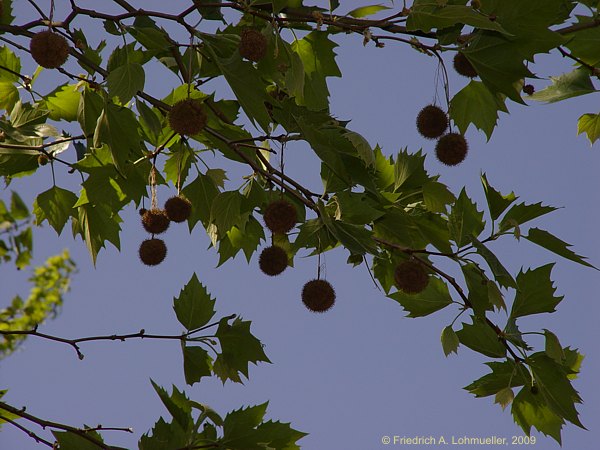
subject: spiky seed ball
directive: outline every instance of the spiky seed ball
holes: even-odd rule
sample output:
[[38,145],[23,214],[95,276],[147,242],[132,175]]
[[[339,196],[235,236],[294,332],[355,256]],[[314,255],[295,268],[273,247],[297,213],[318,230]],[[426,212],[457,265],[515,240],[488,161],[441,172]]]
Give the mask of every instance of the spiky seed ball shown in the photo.
[[395,284],[397,288],[408,294],[415,294],[423,291],[427,287],[429,280],[428,276],[421,264],[415,261],[404,261],[397,266],[394,273]]
[[441,137],[437,142],[435,150],[438,160],[444,164],[450,166],[454,166],[460,164],[465,159],[468,152],[468,145],[466,140],[463,135],[456,133],[450,133]]
[[169,125],[174,131],[182,135],[195,135],[202,131],[206,125],[208,117],[200,101],[196,99],[186,99],[178,102],[173,105],[168,115]]
[[528,95],[532,95],[535,93],[535,89],[533,85],[529,84],[525,84],[522,89],[524,93]]
[[146,211],[142,216],[142,224],[145,230],[153,234],[158,234],[162,233],[167,230],[170,224],[170,221],[166,214],[164,210],[154,208]]
[[139,251],[139,256],[141,261],[146,265],[150,266],[154,266],[159,264],[165,259],[167,251],[167,247],[162,239],[152,238],[143,241],[140,246]]
[[69,52],[69,45],[66,39],[62,36],[49,30],[37,33],[33,36],[30,42],[30,51],[33,58],[39,65],[45,68],[57,68],[63,65],[67,60]]
[[416,122],[418,131],[424,138],[433,139],[440,137],[445,132],[448,127],[448,118],[446,112],[437,106],[433,105],[427,105],[418,114]]
[[325,280],[315,279],[306,283],[303,288],[301,296],[304,304],[311,312],[322,313],[327,311],[334,305],[336,296],[335,291],[331,284]]
[[477,72],[471,63],[466,57],[463,53],[458,52],[455,56],[453,61],[453,65],[456,72],[461,75],[469,78],[473,78],[478,76]]
[[278,246],[274,245],[266,248],[261,252],[259,259],[259,266],[262,272],[270,276],[275,276],[280,274],[288,267],[288,256],[285,250]]
[[258,62],[266,56],[267,48],[267,39],[260,31],[252,29],[244,29],[240,35],[239,52],[242,57],[254,62]]
[[40,166],[44,166],[48,164],[49,160],[48,156],[44,154],[40,154],[38,157],[38,163]]
[[171,221],[175,222],[180,223],[188,219],[191,213],[192,205],[190,201],[182,197],[178,196],[175,196],[168,199],[165,203],[164,208],[167,216]]
[[293,228],[297,221],[297,212],[295,206],[286,200],[282,199],[280,200],[276,200],[272,202],[266,207],[264,215],[264,220],[267,227],[274,233],[286,233]]

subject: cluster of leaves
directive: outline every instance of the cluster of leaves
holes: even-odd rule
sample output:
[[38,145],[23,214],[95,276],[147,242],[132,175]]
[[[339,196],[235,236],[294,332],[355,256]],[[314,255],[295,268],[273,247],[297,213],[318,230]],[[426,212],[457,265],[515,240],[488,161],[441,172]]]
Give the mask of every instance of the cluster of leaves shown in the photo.
[[[70,220],[73,235],[83,238],[94,261],[107,242],[120,247],[121,211],[132,203],[138,208],[156,183],[172,185],[194,204],[188,225],[192,232],[200,222],[219,254],[219,265],[243,252],[249,262],[265,235],[259,216],[271,199],[283,196],[297,206],[299,226],[296,235],[273,235],[273,241],[287,251],[291,265],[297,253],[317,254],[343,246],[349,253],[349,265],[368,264],[381,288],[413,317],[426,316],[456,303],[460,312],[441,335],[445,354],[456,351],[461,344],[487,357],[505,361],[487,363],[493,371],[466,388],[477,396],[494,395],[503,408],[512,401],[513,418],[528,434],[532,426],[558,440],[565,420],[582,427],[574,405],[581,400],[570,384],[583,358],[576,350],[562,347],[554,333],[544,329],[545,350],[535,352],[516,325],[519,317],[553,311],[562,298],[555,297],[550,264],[511,275],[487,244],[507,234],[522,238],[582,265],[592,266],[549,231],[523,226],[555,209],[541,204],[517,203],[515,194],[502,195],[481,176],[488,207],[488,221],[463,189],[457,196],[424,168],[425,155],[404,150],[390,157],[330,114],[327,77],[342,76],[336,61],[334,36],[350,31],[381,48],[385,38],[407,43],[420,52],[440,58],[444,51],[463,53],[479,76],[448,100],[449,117],[463,134],[472,124],[490,137],[508,100],[523,103],[520,92],[526,78],[536,77],[528,67],[537,54],[558,51],[579,64],[575,72],[553,79],[553,84],[530,98],[552,102],[594,91],[590,76],[597,76],[598,50],[597,3],[562,0],[482,0],[468,6],[466,0],[418,1],[385,19],[373,21],[365,18],[386,8],[371,5],[337,16],[338,1],[330,1],[330,10],[304,5],[302,0],[214,3],[195,1],[179,13],[138,10],[124,0],[113,2],[126,12],[117,15],[81,8],[74,1],[56,30],[71,41],[69,61],[58,70],[70,80],[44,95],[37,92],[41,69],[32,77],[21,74],[21,59],[12,49],[26,53],[26,47],[11,44],[0,49],[0,106],[9,113],[0,120],[0,174],[7,179],[30,176],[51,167],[54,186],[37,196],[34,207],[37,225],[46,221],[60,234]],[[183,340],[184,372],[189,385],[212,373],[235,382],[248,375],[248,362],[268,361],[259,343],[249,334],[249,321],[222,319],[214,336]],[[182,446],[198,439],[217,440],[214,428],[221,423],[175,390],[171,397],[157,389],[176,421],[156,426],[152,436],[165,436]],[[271,164],[269,156],[298,141],[306,141],[319,161],[323,185],[321,195]],[[195,275],[174,302],[175,313],[190,335],[203,328],[214,315],[214,303]],[[232,449],[238,432],[273,448],[282,427],[261,422],[265,405],[231,413],[246,425],[229,426],[222,420],[224,439]],[[171,129],[167,116],[172,105],[185,98],[199,99],[207,116],[206,126],[195,136],[180,136]],[[409,295],[394,288],[394,269],[408,258],[426,266],[430,279],[425,291]],[[37,20],[14,24],[11,0],[3,0],[0,32],[27,40],[49,22],[42,10]],[[147,90],[145,73],[151,65],[160,65],[181,80],[166,97],[158,98]],[[240,37],[248,27],[260,31],[266,40],[267,54],[257,62],[245,60],[239,52]],[[220,156],[216,161],[246,166],[249,172],[240,188],[226,188],[226,167],[210,167],[207,152]],[[102,22],[108,39],[94,47],[76,25],[80,16]],[[63,168],[82,177],[78,194],[59,185]],[[598,115],[586,114],[578,125],[594,141],[598,136]],[[435,265],[437,257],[453,261],[462,277],[459,281]],[[588,7],[592,13],[567,26],[578,2]],[[222,21],[225,27],[211,33],[191,24]],[[496,310],[504,310],[508,316],[502,328],[488,317]],[[453,323],[466,311],[472,312],[471,321],[455,332]],[[213,78],[224,81],[211,92],[200,90]],[[221,350],[214,360],[204,347],[212,348],[218,339]],[[191,420],[192,409],[201,411],[201,421]],[[32,102],[23,101],[19,89],[31,95]],[[283,449],[291,438],[286,433],[280,444]],[[198,432],[206,417],[213,422]],[[514,290],[512,302],[504,300]]]

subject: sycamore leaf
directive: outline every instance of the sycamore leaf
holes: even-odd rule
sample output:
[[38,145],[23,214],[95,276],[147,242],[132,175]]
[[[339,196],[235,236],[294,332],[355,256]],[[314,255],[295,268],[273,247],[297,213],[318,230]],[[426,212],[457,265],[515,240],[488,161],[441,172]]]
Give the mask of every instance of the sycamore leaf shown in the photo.
[[200,381],[203,376],[211,376],[212,373],[211,368],[212,359],[206,350],[197,346],[182,345],[184,369],[185,380],[187,384],[191,386],[195,383]]
[[557,297],[554,296],[556,290],[550,277],[551,271],[555,264],[549,264],[524,272],[520,272],[517,277],[517,291],[511,311],[510,317],[515,318],[528,315],[546,312],[554,312],[556,306],[563,298],[563,296]]
[[457,335],[454,331],[451,326],[446,326],[442,331],[441,336],[441,340],[442,346],[445,356],[448,356],[451,352],[457,353],[457,350],[460,344],[460,342]]
[[45,108],[49,110],[49,118],[56,121],[76,121],[77,117],[81,94],[77,88],[77,85],[71,85],[67,84],[57,88],[54,92],[50,94],[44,100]]
[[210,296],[205,286],[200,283],[195,273],[181,291],[178,298],[174,298],[173,308],[180,323],[189,331],[202,327],[208,323],[215,313],[215,299]]
[[375,14],[381,11],[390,9],[390,7],[379,4],[374,5],[365,6],[354,9],[346,14],[350,16],[356,18],[362,18],[370,16]]
[[407,317],[421,317],[426,316],[444,308],[452,303],[452,299],[449,293],[447,285],[443,281],[436,277],[430,277],[427,287],[422,292],[415,294],[407,294],[401,291],[398,291],[388,295],[388,297],[398,302],[408,313]]
[[463,5],[447,5],[440,6],[433,0],[421,1],[417,0],[413,5],[407,22],[407,29],[412,31],[417,30],[428,32],[434,29],[441,29],[451,27],[457,24],[463,24],[472,26],[481,29],[492,30],[508,34],[506,30],[499,23],[492,21],[486,16],[473,9],[472,7]]
[[507,230],[515,227],[515,224],[521,225],[540,216],[547,214],[556,210],[557,208],[550,206],[545,206],[538,202],[539,203],[529,205],[524,203],[520,203],[513,206],[507,211],[500,224],[500,230]]
[[250,329],[251,322],[236,318],[230,326],[226,318],[220,321],[216,334],[221,346],[221,352],[217,357],[214,363],[213,368],[214,373],[221,379],[224,384],[227,379],[241,383],[240,373],[248,379],[248,364],[251,362],[255,364],[258,362],[270,362],[264,352],[261,342],[251,334]]
[[529,436],[532,426],[545,435],[552,436],[560,445],[561,441],[561,430],[564,423],[563,419],[552,411],[539,392],[536,394],[532,393],[530,387],[526,386],[520,390],[520,391],[514,399],[511,410],[514,420],[524,431]]
[[173,386],[173,390],[171,395],[168,394],[166,390],[157,384],[151,379],[151,383],[155,391],[167,409],[181,429],[187,431],[192,427],[193,421],[191,413],[192,409],[189,399],[185,396],[184,392],[178,390],[177,387]]
[[578,120],[577,132],[579,136],[579,134],[586,133],[589,141],[593,145],[600,136],[600,114],[587,113],[581,116]]
[[436,181],[429,181],[423,185],[423,200],[427,209],[432,212],[440,212],[445,213],[447,205],[454,203],[456,199],[453,193],[448,189],[446,185]]
[[128,102],[138,92],[143,90],[145,82],[145,73],[141,64],[137,63],[126,63],[110,71],[106,81],[110,97],[118,97],[123,105]]
[[473,80],[465,87],[454,96],[450,102],[449,111],[450,117],[457,126],[462,134],[465,134],[471,123],[484,132],[489,140],[497,123],[499,110],[508,114],[508,110],[505,105],[505,98],[500,94],[491,92],[482,82]]
[[473,238],[473,244],[478,253],[483,257],[489,266],[496,280],[502,287],[509,288],[509,287],[516,288],[516,283],[513,277],[501,263],[494,253],[488,249],[485,245],[475,238]]
[[552,84],[545,88],[536,92],[528,97],[529,99],[549,103],[553,103],[574,97],[588,94],[596,91],[591,81],[589,69],[581,67],[558,77],[550,77]]
[[565,354],[557,336],[553,333],[546,329],[544,329],[545,343],[545,351],[548,356],[558,363],[561,364],[565,358]]
[[530,382],[529,373],[522,366],[518,365],[512,360],[509,359],[503,362],[488,362],[484,363],[493,371],[485,375],[464,388],[477,397],[484,397],[496,394],[507,387],[509,388],[521,386]]
[[[96,450],[102,447],[98,444],[96,444],[85,438],[77,434],[67,431],[55,431],[51,431],[59,445],[61,450]],[[98,443],[102,443],[104,442],[100,434],[95,431],[90,431],[85,434]]]
[[458,337],[461,343],[475,351],[493,358],[504,358],[506,354],[506,349],[499,339],[495,331],[483,320],[472,316],[473,323],[469,324],[463,323],[463,328],[457,332]]
[[495,221],[517,198],[513,191],[509,194],[503,195],[491,186],[488,181],[485,173],[482,173],[481,178],[485,193],[486,198],[490,212],[491,218]]
[[214,200],[220,192],[214,182],[209,176],[199,173],[196,179],[189,184],[182,190],[182,194],[192,202],[194,206],[192,209],[188,222],[189,229],[192,230],[199,220],[207,228],[211,217],[211,209]]
[[118,249],[120,245],[119,233],[121,229],[119,225],[121,221],[119,215],[113,212],[110,207],[104,204],[95,205],[87,204],[78,207],[78,216],[73,218],[73,231],[74,235],[79,234],[85,242],[94,264],[101,248],[105,247],[105,242],[109,241]]
[[56,186],[55,186],[37,196],[33,207],[33,211],[36,216],[36,222],[39,226],[46,219],[59,235],[69,218],[73,216],[75,212],[73,207],[77,201],[77,197],[74,193]]
[[507,308],[501,292],[496,283],[490,280],[489,280],[487,284],[488,290],[488,298],[490,303],[495,306],[497,310],[504,309],[504,311],[507,311]]
[[473,237],[477,237],[484,229],[483,212],[478,211],[476,204],[471,201],[467,195],[465,189],[463,188],[458,198],[452,207],[448,220],[448,226],[451,237],[459,248],[466,244],[470,243]]
[[514,394],[513,390],[509,387],[506,387],[498,392],[495,397],[494,403],[499,404],[502,408],[503,410],[512,402],[514,398]]
[[568,248],[572,246],[571,245],[563,241],[546,231],[538,228],[531,228],[528,235],[523,237],[526,239],[536,244],[565,258],[591,268],[596,268],[586,261],[584,257],[578,255]]

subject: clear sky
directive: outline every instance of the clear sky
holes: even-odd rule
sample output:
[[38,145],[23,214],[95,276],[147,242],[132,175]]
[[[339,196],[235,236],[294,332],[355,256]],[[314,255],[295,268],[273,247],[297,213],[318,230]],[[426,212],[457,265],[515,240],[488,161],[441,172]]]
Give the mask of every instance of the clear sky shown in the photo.
[[[477,399],[461,388],[488,372],[484,357],[461,346],[458,355],[444,357],[438,336],[456,315],[450,307],[426,318],[412,319],[375,287],[363,265],[355,270],[345,264],[347,252],[339,249],[325,254],[326,276],[338,292],[335,308],[323,315],[310,314],[300,302],[301,285],[316,275],[316,258],[296,258],[295,267],[272,279],[259,272],[256,254],[249,266],[241,255],[217,269],[218,256],[199,225],[190,236],[186,226],[172,225],[165,238],[170,252],[164,263],[151,269],[138,261],[137,248],[146,235],[132,204],[123,215],[120,253],[113,246],[100,253],[95,269],[82,241],[73,241],[67,226],[59,238],[47,225],[34,233],[35,264],[68,247],[79,268],[60,315],[40,328],[44,332],[70,338],[137,331],[171,334],[182,332],[172,309],[172,300],[194,272],[217,300],[217,317],[237,313],[253,323],[252,328],[273,363],[250,367],[250,379],[242,386],[210,379],[190,387],[185,385],[179,343],[158,341],[96,342],[80,346],[86,357],[80,362],[70,347],[30,337],[16,353],[0,362],[0,387],[9,389],[5,399],[35,415],[71,425],[133,426],[135,434],[104,433],[106,443],[134,448],[140,435],[149,430],[160,415],[169,416],[150,385],[150,378],[170,389],[171,384],[184,388],[190,398],[210,405],[222,414],[239,407],[269,401],[268,417],[292,423],[293,427],[311,434],[299,442],[308,450],[378,450],[397,446],[381,444],[383,436],[502,437],[523,436],[509,413],[493,403],[493,398]],[[570,243],[593,264],[600,265],[599,226],[600,150],[576,133],[576,120],[582,113],[598,112],[597,96],[582,97],[551,105],[508,103],[511,114],[501,116],[498,128],[488,143],[484,135],[471,127],[466,135],[471,148],[466,162],[453,169],[436,162],[432,142],[420,138],[414,125],[417,112],[434,99],[437,61],[401,44],[388,43],[384,49],[363,46],[361,36],[335,35],[343,78],[330,79],[332,113],[352,123],[348,126],[391,155],[403,148],[427,153],[426,167],[457,193],[464,185],[483,210],[485,203],[479,177],[485,171],[491,184],[505,194],[513,189],[523,202],[541,202],[562,208],[534,223]],[[508,237],[494,244],[494,250],[511,272],[556,261],[553,276],[559,294],[565,296],[556,313],[523,321],[522,331],[553,330],[564,344],[580,349],[586,356],[579,379],[573,384],[586,402],[578,407],[587,432],[569,424],[563,431],[563,449],[596,449],[600,440],[600,392],[595,381],[600,373],[598,272],[546,253],[528,242],[518,243]],[[305,144],[287,146],[286,172],[319,190],[318,165]],[[27,273],[18,273],[11,264],[0,265],[0,307],[7,305],[15,294],[28,295]],[[31,204],[36,194],[52,186],[49,170],[14,182],[0,196],[6,200],[13,188]],[[542,79],[531,81],[539,89],[549,82],[543,78],[572,70],[570,62],[555,54],[544,56],[530,69]],[[25,450],[42,448],[20,431],[5,425],[0,432],[0,450]],[[146,90],[163,94],[177,86],[177,79],[165,70],[150,73]],[[24,1],[15,1],[18,23],[32,17],[31,7]],[[539,450],[559,448],[555,441],[534,432]],[[59,174],[58,185],[75,189],[75,180],[64,171]],[[452,94],[468,82],[449,71]],[[97,45],[102,29],[84,28],[88,40]],[[24,72],[33,73],[34,65],[28,56],[23,56]],[[143,2],[145,8],[164,8],[165,2]],[[239,184],[234,175],[251,173],[232,167],[229,178]],[[163,201],[175,190],[158,190]],[[344,2],[343,12],[361,2]],[[531,342],[543,349],[543,338]],[[81,5],[103,4],[82,0]],[[47,11],[49,2],[38,2]]]

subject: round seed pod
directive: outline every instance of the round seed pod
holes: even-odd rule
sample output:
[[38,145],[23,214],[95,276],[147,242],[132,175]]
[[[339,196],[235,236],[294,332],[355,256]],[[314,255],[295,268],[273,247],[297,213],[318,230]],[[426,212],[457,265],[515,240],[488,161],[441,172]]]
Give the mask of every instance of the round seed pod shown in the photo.
[[427,105],[418,114],[416,122],[418,132],[424,137],[430,139],[440,138],[448,127],[448,118],[446,112],[437,106],[433,105]]
[[69,54],[69,45],[66,39],[61,35],[49,30],[36,33],[31,39],[30,44],[30,51],[33,58],[40,66],[51,69],[61,67],[66,61]]
[[266,56],[267,48],[267,39],[260,31],[252,29],[245,29],[240,33],[239,53],[244,58],[254,62],[258,62]]
[[182,197],[178,196],[175,196],[170,198],[166,201],[164,206],[165,212],[167,216],[170,220],[174,222],[179,223],[183,222],[188,219],[191,213],[192,205],[190,201]]
[[415,261],[404,261],[397,266],[394,273],[395,284],[397,288],[408,294],[415,294],[423,291],[427,287],[429,280],[428,276],[421,264]]
[[142,224],[145,230],[153,234],[158,234],[162,233],[167,230],[170,224],[170,221],[166,214],[164,210],[158,209],[149,209],[151,210],[146,210],[142,216]]
[[471,63],[462,52],[457,52],[453,60],[453,65],[456,72],[461,75],[469,78],[473,78],[478,76],[477,72]]
[[170,127],[177,133],[183,135],[194,135],[200,133],[205,127],[207,123],[208,117],[200,101],[196,99],[185,99],[174,104],[168,114],[168,119]]
[[262,272],[270,276],[275,276],[280,274],[288,267],[288,256],[285,250],[277,245],[265,248],[261,253],[259,259],[259,266]]
[[468,145],[466,140],[463,135],[456,133],[450,133],[441,137],[437,142],[435,150],[437,159],[444,164],[450,166],[455,166],[461,163],[465,159],[468,152]]
[[328,311],[334,305],[336,296],[335,291],[331,284],[327,280],[315,279],[306,283],[303,288],[301,296],[304,304],[310,311],[317,313],[322,313]]
[[38,157],[38,163],[40,166],[44,166],[48,164],[49,160],[48,156],[44,154],[40,154]]
[[524,93],[528,95],[532,95],[535,93],[535,89],[533,85],[529,84],[525,84],[522,89]]
[[276,200],[272,202],[266,207],[264,215],[264,220],[267,227],[274,233],[286,233],[292,229],[297,222],[297,212],[295,206],[288,201],[283,199],[279,200]]
[[165,259],[167,251],[167,247],[162,239],[152,238],[143,241],[140,246],[139,251],[139,256],[141,261],[146,265],[150,266],[154,266],[159,264]]

